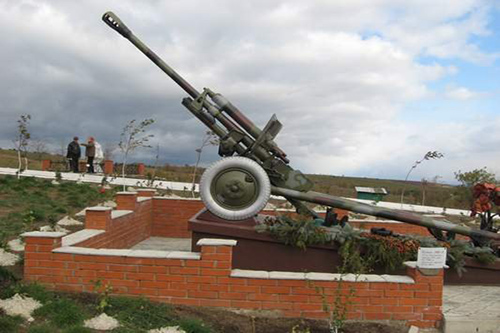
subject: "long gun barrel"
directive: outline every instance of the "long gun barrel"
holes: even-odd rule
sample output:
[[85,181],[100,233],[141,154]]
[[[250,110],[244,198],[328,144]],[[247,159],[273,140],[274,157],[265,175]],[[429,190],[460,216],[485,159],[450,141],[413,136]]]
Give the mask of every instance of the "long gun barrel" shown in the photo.
[[276,187],[272,187],[271,192],[275,195],[288,197],[303,201],[310,202],[321,205],[339,208],[363,214],[385,218],[422,226],[432,229],[436,229],[468,236],[475,238],[484,238],[500,240],[500,234],[490,232],[482,230],[478,230],[454,224],[449,222],[436,220],[431,218],[403,211],[399,211],[377,207],[362,203],[325,194],[312,191],[302,192]]

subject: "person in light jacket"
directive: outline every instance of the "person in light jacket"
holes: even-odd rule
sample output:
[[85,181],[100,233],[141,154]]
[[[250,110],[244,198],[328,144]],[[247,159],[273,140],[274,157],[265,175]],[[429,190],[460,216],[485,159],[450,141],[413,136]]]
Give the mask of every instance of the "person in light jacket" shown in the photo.
[[87,172],[90,173],[94,173],[94,166],[93,166],[96,149],[95,146],[95,141],[94,137],[89,137],[86,144],[82,143],[81,145],[86,147],[86,151],[85,154],[87,158]]

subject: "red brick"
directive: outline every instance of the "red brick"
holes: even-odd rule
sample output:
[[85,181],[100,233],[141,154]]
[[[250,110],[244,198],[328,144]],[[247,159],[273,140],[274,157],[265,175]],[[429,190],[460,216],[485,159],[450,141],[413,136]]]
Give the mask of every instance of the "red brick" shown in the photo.
[[290,294],[291,290],[291,288],[289,287],[274,287],[264,286],[261,288],[261,292],[263,293],[274,294]]
[[216,277],[210,276],[188,276],[187,278],[187,282],[190,282],[204,284],[211,284],[215,285],[217,282],[217,281]]
[[116,271],[131,272],[138,272],[138,267],[140,266],[132,265],[120,265],[110,264],[106,266],[108,267],[108,269],[112,271]]
[[128,272],[126,273],[126,277],[127,279],[136,280],[155,280],[155,274],[151,273],[135,273]]
[[275,286],[277,285],[277,281],[276,280],[268,279],[243,279],[247,281],[247,285],[266,286]]
[[230,300],[216,299],[211,299],[207,300],[201,299],[199,300],[199,304],[200,306],[215,307],[224,307],[228,308],[231,307],[231,302]]
[[365,320],[390,320],[391,318],[391,314],[389,313],[377,312],[373,312],[375,313],[364,313],[363,316]]
[[309,300],[309,296],[307,295],[279,295],[279,299],[280,301],[289,302],[300,302],[307,303]]
[[385,290],[385,296],[388,297],[413,297],[414,295],[414,291],[408,290]]
[[442,315],[441,313],[424,313],[423,315],[423,319],[426,320],[441,320],[443,316]]
[[219,294],[219,298],[223,299],[234,300],[246,300],[248,294],[246,293],[236,293],[224,292],[220,292]]
[[182,282],[186,281],[186,277],[179,275],[174,275],[160,274],[156,274],[156,280],[159,281],[169,281]]
[[293,303],[274,302],[269,302],[263,301],[261,307],[262,305],[262,309],[269,309],[288,310],[293,309]]
[[163,296],[180,297],[186,297],[187,295],[187,291],[183,290],[173,289],[160,289],[158,292],[159,296]]
[[398,305],[398,299],[396,298],[370,298],[370,304],[375,305]]
[[247,281],[246,279],[239,278],[221,277],[217,277],[217,283],[220,284],[242,285],[244,285],[248,282]]
[[201,291],[189,290],[188,293],[188,297],[197,298],[214,299],[218,298],[218,293],[216,292],[205,291]]
[[416,291],[415,293],[415,297],[418,298],[424,298],[437,299],[441,299],[442,297],[442,291],[440,291],[424,292]]
[[323,304],[318,304],[300,303],[296,303],[293,305],[293,309],[295,310],[306,311],[323,311],[324,309]]
[[199,290],[204,291],[213,291],[228,292],[229,290],[229,285],[210,284],[200,284],[199,286]]
[[185,275],[199,275],[200,271],[199,268],[193,267],[170,267],[169,270],[170,274]]
[[384,306],[385,313],[386,312],[393,313],[412,313],[413,311],[413,307],[408,305],[404,306],[403,305],[401,306]]
[[196,283],[189,283],[175,282],[171,282],[170,285],[172,289],[185,290],[199,290],[199,287],[200,285]]
[[231,272],[230,270],[224,269],[208,269],[202,268],[200,274],[206,276],[229,276]]
[[258,294],[249,293],[248,296],[248,300],[261,301],[279,301],[279,295],[275,294],[264,294],[256,293]]
[[169,283],[167,282],[146,281],[140,281],[139,285],[140,285],[141,288],[151,288],[168,289],[169,287]]
[[392,316],[392,320],[421,320],[422,318],[422,314],[420,313],[394,313]]
[[399,300],[399,304],[402,305],[427,305],[428,301],[427,299],[423,298],[400,298]]

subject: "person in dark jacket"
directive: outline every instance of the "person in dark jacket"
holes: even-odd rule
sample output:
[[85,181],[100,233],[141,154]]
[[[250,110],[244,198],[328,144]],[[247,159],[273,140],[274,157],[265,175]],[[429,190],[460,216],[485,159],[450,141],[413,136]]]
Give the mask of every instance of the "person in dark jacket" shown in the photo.
[[87,172],[90,173],[94,173],[94,168],[93,164],[95,155],[96,148],[95,147],[95,141],[94,137],[89,137],[86,144],[81,143],[81,145],[86,147],[86,152],[85,154],[87,158]]
[[75,173],[79,173],[79,158],[81,157],[81,153],[80,146],[78,142],[79,138],[75,136],[73,139],[73,141],[69,143],[67,150],[67,158],[70,159],[70,166],[71,170]]

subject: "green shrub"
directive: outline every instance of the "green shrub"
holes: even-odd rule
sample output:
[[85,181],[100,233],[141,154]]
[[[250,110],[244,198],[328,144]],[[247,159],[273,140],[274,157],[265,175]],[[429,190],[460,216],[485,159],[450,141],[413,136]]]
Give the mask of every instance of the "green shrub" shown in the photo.
[[63,333],[92,333],[92,330],[88,328],[81,326],[73,326],[75,327],[71,327],[64,330]]
[[82,308],[69,299],[62,298],[50,301],[34,312],[35,316],[49,319],[51,323],[58,327],[65,328],[73,326],[82,324],[85,318],[85,314],[83,308]]
[[179,326],[187,333],[209,333],[213,331],[200,320],[192,318],[184,318],[186,319],[181,319],[179,322]]
[[52,333],[57,332],[57,330],[54,326],[44,323],[46,324],[42,324],[30,327],[28,331],[28,333]]
[[24,321],[23,317],[17,316],[13,316],[1,315],[0,313],[0,333],[15,333],[19,331],[20,327],[20,326]]
[[42,285],[35,283],[27,284],[20,283],[16,284],[12,284],[1,292],[1,298],[9,298],[17,294],[25,295],[35,299],[39,301],[43,304],[53,299],[53,294],[45,289]]
[[144,298],[113,297],[109,299],[110,304],[107,311],[108,315],[112,316],[124,325],[124,329],[126,328],[130,329],[135,328],[138,330],[147,330],[165,326],[172,325],[174,321],[172,311],[169,305],[161,303],[154,303]]

